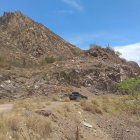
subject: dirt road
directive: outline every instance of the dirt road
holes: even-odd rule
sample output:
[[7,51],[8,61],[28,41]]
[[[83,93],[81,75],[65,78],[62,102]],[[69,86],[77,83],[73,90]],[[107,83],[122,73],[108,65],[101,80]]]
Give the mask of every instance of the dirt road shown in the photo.
[[0,113],[6,112],[10,111],[13,107],[13,104],[3,104],[1,105],[0,106]]

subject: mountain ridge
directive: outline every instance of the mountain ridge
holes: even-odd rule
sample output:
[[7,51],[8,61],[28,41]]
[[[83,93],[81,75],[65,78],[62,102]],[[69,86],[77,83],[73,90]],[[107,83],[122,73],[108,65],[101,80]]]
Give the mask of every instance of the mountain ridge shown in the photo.
[[30,96],[56,94],[64,94],[74,90],[75,88],[79,88],[84,87],[94,95],[110,93],[114,93],[116,89],[117,84],[122,81],[128,78],[136,77],[140,77],[140,67],[134,62],[130,62],[126,60],[119,57],[119,53],[114,51],[113,49],[109,47],[103,48],[97,45],[93,45],[91,49],[87,50],[81,50],[66,41],[51,31],[46,27],[33,21],[19,12],[11,13],[5,13],[0,19],[0,97],[7,96],[11,98],[27,97]]

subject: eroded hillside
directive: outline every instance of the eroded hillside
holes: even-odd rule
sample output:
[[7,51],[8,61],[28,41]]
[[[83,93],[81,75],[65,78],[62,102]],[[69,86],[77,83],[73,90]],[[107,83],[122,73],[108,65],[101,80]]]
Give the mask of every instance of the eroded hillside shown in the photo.
[[102,48],[98,46],[86,51],[83,51],[79,49],[67,42],[44,26],[33,21],[19,12],[13,13],[5,13],[0,19],[0,94],[1,98],[4,97],[16,98],[38,95],[64,94],[74,90],[74,88],[79,88],[84,87],[94,95],[98,94],[102,94],[114,92],[116,89],[116,84],[121,81],[130,77],[138,77],[140,74],[140,69],[138,65],[134,62],[128,62],[125,60],[120,58],[118,54],[113,50],[109,48]]

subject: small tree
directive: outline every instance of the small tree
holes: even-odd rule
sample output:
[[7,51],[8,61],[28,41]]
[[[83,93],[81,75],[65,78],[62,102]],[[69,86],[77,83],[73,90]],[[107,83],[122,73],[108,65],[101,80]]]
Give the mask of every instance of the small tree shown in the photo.
[[96,44],[90,44],[90,47],[89,45],[90,50],[98,48],[100,48],[102,47]]
[[115,54],[120,57],[122,54],[121,52],[117,51],[115,51]]

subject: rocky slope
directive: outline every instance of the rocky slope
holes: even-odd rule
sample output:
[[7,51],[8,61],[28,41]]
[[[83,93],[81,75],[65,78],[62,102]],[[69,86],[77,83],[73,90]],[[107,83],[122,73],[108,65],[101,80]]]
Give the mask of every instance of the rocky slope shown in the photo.
[[[17,66],[23,66],[30,65],[33,63],[40,63],[41,61],[45,60],[46,57],[52,57],[52,56],[58,59],[66,59],[71,58],[77,54],[80,50],[74,46],[67,42],[44,26],[33,21],[29,18],[25,16],[21,13],[17,11],[13,13],[6,13],[6,11],[2,17],[0,17],[0,52],[1,59],[6,59],[5,61],[9,61]],[[9,55],[5,58],[5,54],[6,56],[7,54]]]
[[[140,69],[138,65],[134,62],[129,62],[123,59],[121,59],[115,51],[109,48],[101,48],[97,46],[87,51],[83,51],[68,43],[45,27],[33,21],[19,12],[13,13],[5,13],[0,19],[0,97],[13,97],[17,98],[20,97],[24,97],[34,95],[43,95],[60,94],[67,93],[74,90],[75,88],[79,88],[83,87],[85,88],[94,94],[100,94],[111,93],[115,91],[117,83],[129,77],[138,77],[140,74]],[[44,64],[45,59],[51,57],[56,58],[54,63],[49,63]]]

